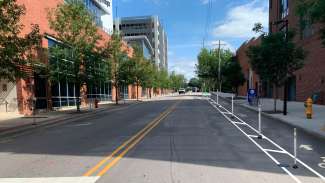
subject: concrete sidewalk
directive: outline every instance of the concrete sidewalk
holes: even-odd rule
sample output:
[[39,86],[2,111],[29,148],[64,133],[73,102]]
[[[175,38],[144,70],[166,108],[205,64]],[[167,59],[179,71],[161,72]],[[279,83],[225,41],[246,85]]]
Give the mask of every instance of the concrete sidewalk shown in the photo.
[[77,120],[86,117],[90,116],[95,115],[100,112],[106,111],[122,109],[132,104],[138,103],[136,101],[127,100],[124,104],[123,100],[118,106],[112,103],[108,103],[100,104],[98,109],[90,108],[89,106],[81,108],[81,112],[77,112],[75,107],[66,108],[56,111],[47,112],[37,114],[34,116],[26,116],[20,115],[16,113],[0,113],[0,137],[2,137],[20,132],[34,129],[39,127],[51,125],[56,123],[60,123],[65,122],[69,120]]
[[[313,119],[307,119],[305,115],[305,108],[303,102],[288,102],[288,114],[289,115],[285,116],[281,113],[272,114],[274,110],[274,99],[264,98],[260,100],[262,107],[263,115],[280,121],[289,124],[305,131],[309,133],[320,137],[325,138],[325,105],[313,105],[313,109],[314,113],[313,115]],[[255,111],[259,111],[258,110],[257,106],[252,106],[248,104],[247,100],[235,100],[234,103]],[[283,106],[283,101],[278,99],[277,104],[277,110],[282,112]],[[226,98],[231,100],[231,95],[233,94],[222,93],[220,97]]]

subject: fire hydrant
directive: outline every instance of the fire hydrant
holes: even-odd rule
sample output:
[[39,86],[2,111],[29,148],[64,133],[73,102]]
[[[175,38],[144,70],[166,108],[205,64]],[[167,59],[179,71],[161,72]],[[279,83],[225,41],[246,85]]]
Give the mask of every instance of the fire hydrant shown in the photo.
[[312,119],[313,111],[312,104],[313,106],[313,100],[309,97],[305,103],[305,108],[306,108],[305,112],[307,119]]
[[95,102],[95,108],[98,108],[99,106],[98,107],[99,101],[98,99],[95,99],[94,104]]

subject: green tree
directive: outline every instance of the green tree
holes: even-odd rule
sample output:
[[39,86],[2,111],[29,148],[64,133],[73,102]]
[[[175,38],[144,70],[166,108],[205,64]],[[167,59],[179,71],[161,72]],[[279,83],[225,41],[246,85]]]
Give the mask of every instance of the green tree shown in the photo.
[[133,45],[134,53],[132,58],[130,59],[131,63],[131,68],[132,70],[130,74],[131,83],[129,84],[135,84],[136,86],[136,92],[137,100],[139,100],[138,96],[138,92],[139,86],[144,87],[144,88],[148,86],[145,86],[149,83],[152,75],[152,70],[150,61],[145,59],[143,53],[143,52],[138,45]]
[[169,77],[170,83],[170,88],[174,90],[175,91],[176,91],[180,88],[185,88],[185,87],[187,84],[187,82],[184,75],[180,74],[176,74],[175,70],[174,72],[173,70]]
[[[63,46],[59,47],[60,48],[68,49],[70,53],[70,57],[72,62],[70,68],[73,73],[71,80],[75,83],[77,88],[81,88],[82,85],[87,81],[86,68],[87,66],[86,61],[87,53],[95,48],[97,41],[101,38],[97,32],[97,27],[95,21],[93,17],[86,8],[84,4],[80,1],[72,1],[72,0],[67,3],[59,4],[56,8],[49,11],[48,17],[50,28],[56,32],[55,36],[60,40]],[[77,105],[77,110],[80,111],[80,92],[77,92],[77,96],[78,100]]]
[[263,34],[261,38],[261,44],[256,46],[250,46],[247,52],[247,56],[249,57],[251,65],[254,71],[258,74],[262,81],[265,81],[273,84],[276,89],[276,93],[274,96],[274,111],[276,111],[276,103],[278,96],[278,88],[282,86],[287,79],[293,76],[295,71],[303,67],[304,63],[305,53],[302,47],[298,47],[293,43],[294,33],[291,30],[287,36],[284,32],[280,32],[269,34],[270,35]]
[[91,89],[94,88],[96,89],[104,83],[106,83],[110,82],[111,76],[108,70],[111,70],[111,62],[107,60],[103,57],[101,48],[97,48],[94,50],[90,50],[85,53],[85,60],[87,80],[87,85],[90,89],[87,91],[92,91]]
[[22,5],[18,5],[15,0],[2,0],[0,3],[0,66],[0,79],[7,79],[10,81],[15,81],[16,78],[21,78],[27,76],[26,68],[30,68],[34,71],[36,66],[39,61],[34,57],[37,55],[34,53],[40,49],[41,37],[38,25],[31,25],[31,32],[21,37],[21,32],[24,27],[20,22],[21,16],[25,15],[25,7]]
[[236,92],[234,93],[238,94],[238,87],[244,84],[245,82],[245,78],[243,72],[242,74],[242,69],[236,56],[233,56],[230,60],[224,64],[224,67],[222,71],[223,72],[222,74],[224,77],[223,84],[225,87],[223,88],[228,88],[232,91],[230,92]]
[[156,78],[156,74],[157,76],[158,72],[157,68],[153,62],[149,60],[146,64],[145,74],[146,78],[144,82],[143,83],[143,87],[149,89],[149,98],[153,97],[151,96],[152,88],[156,87],[155,86]]
[[199,79],[197,78],[191,78],[188,84],[189,87],[194,87],[201,88],[201,83]]
[[106,63],[110,62],[110,66],[108,71],[107,71],[112,82],[112,84],[115,89],[115,100],[116,104],[118,104],[119,98],[119,88],[128,84],[132,82],[131,74],[133,73],[132,68],[133,64],[131,63],[129,58],[125,49],[121,49],[123,48],[123,43],[121,37],[118,33],[114,32],[111,37],[111,40],[107,42],[103,49],[103,50],[102,54],[106,61]]
[[154,89],[154,90],[161,89],[165,89],[170,88],[170,85],[168,71],[165,69],[158,69],[154,64],[153,72],[153,76],[154,76],[153,80],[153,84],[152,85]]
[[[216,49],[209,50],[205,48],[203,48],[199,54],[198,57],[198,63],[196,66],[196,72],[198,76],[203,82],[203,89],[206,90],[206,89],[211,90],[215,90],[219,85],[218,80],[219,74],[218,69],[219,71],[219,51],[220,50]],[[225,63],[230,60],[233,55],[230,50],[221,49],[220,52],[220,62],[221,72],[224,65]],[[222,74],[220,80],[222,83],[223,78]]]
[[320,32],[323,45],[325,46],[325,1],[323,0],[298,0],[297,5],[297,14],[299,15],[300,19],[300,23],[301,33],[302,33],[304,29],[312,24],[317,23],[321,23],[322,25]]

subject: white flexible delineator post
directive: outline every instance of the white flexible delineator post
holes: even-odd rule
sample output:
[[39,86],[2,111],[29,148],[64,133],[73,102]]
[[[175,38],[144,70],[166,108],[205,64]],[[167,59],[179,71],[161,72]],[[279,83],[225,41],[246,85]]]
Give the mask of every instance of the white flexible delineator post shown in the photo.
[[261,139],[262,139],[262,119],[261,115],[262,111],[262,107],[261,104],[258,104],[258,128],[259,134],[258,138]]
[[294,128],[294,163],[293,168],[296,168],[294,169],[298,168],[297,161],[297,128]]
[[[290,153],[282,147],[266,136],[263,136],[263,139],[269,142],[275,146],[278,150],[275,150],[279,152],[279,153],[286,154],[295,160],[297,164],[297,168],[298,168],[298,164],[305,168],[314,174],[318,177],[323,181],[325,182],[325,177],[321,174],[312,168],[297,157],[297,152],[293,154]],[[239,125],[237,124],[225,114],[231,114],[229,110],[228,110],[224,107],[219,105],[219,107],[214,106],[214,108],[222,114],[228,121],[234,125],[254,143],[259,148],[270,158],[278,165],[280,165],[280,162],[276,160],[277,159],[267,152],[271,150],[269,149],[264,149],[260,144],[259,146],[258,141],[255,141],[251,135],[246,133],[245,131],[241,129]],[[243,124],[251,129],[258,134],[260,134],[259,133],[258,129],[253,128],[253,127],[237,116],[233,114],[232,116],[237,119]],[[302,182],[295,176],[285,167],[281,167],[284,171],[298,183]],[[294,142],[296,144],[296,148],[294,149],[297,149],[297,142],[298,141]],[[296,135],[297,137],[297,133],[296,131]]]
[[217,105],[219,105],[219,90],[217,90]]
[[232,95],[232,109],[231,107],[232,110],[232,114],[234,114],[234,95]]

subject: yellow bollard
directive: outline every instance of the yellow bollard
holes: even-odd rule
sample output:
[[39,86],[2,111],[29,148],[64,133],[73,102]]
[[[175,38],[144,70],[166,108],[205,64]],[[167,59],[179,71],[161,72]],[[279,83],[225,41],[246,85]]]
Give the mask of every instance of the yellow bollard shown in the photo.
[[313,100],[309,97],[305,103],[306,110],[305,111],[305,112],[307,119],[312,119],[313,111],[312,104],[313,106]]

